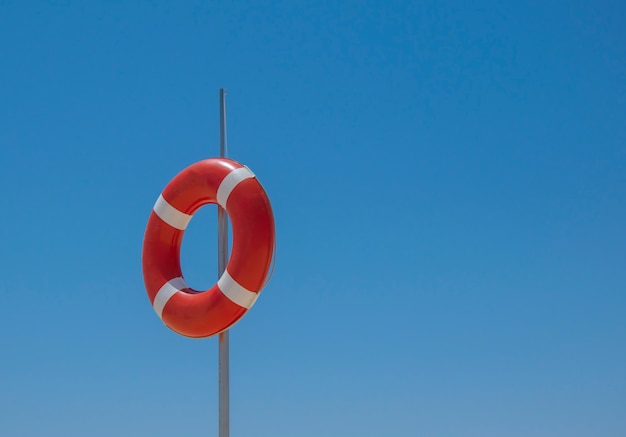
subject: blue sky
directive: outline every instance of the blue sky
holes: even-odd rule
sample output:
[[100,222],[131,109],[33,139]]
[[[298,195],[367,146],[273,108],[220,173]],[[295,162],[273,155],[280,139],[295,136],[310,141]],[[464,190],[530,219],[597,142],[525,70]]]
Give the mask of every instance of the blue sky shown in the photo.
[[[626,231],[626,60],[625,7],[622,2],[380,1],[290,1],[261,2],[78,2],[0,1],[0,182],[4,188],[0,251],[3,278],[0,352],[0,434],[8,436],[217,436],[217,340],[187,340],[164,327],[149,305],[141,274],[141,243],[151,207],[166,183],[188,164],[218,154],[218,89],[227,89],[230,157],[250,166],[265,186],[274,207],[277,230],[277,262],[274,277],[253,309],[231,331],[231,435],[236,436],[622,436],[626,434]],[[182,245],[183,271],[190,285],[206,289],[217,279],[215,207],[205,207],[193,218]]]

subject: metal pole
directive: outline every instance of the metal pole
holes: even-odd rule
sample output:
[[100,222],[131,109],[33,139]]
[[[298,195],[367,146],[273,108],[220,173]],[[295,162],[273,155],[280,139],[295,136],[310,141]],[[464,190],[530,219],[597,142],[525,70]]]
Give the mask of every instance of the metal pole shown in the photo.
[[[229,437],[229,343],[228,330],[219,334],[219,399],[219,437]],[[228,257],[228,219],[224,209],[218,205],[218,279],[224,273]],[[227,147],[225,89],[221,88],[219,93],[220,99],[220,157],[227,157],[228,153]]]

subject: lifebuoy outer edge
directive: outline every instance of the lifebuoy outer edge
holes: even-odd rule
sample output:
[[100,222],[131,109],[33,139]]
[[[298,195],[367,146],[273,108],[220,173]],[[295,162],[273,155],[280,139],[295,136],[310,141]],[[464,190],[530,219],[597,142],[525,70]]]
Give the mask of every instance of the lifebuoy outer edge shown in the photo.
[[[219,333],[231,327],[252,307],[266,282],[274,251],[275,235],[273,212],[267,194],[255,176],[248,168],[237,162],[226,158],[211,158],[192,164],[172,179],[158,198],[149,217],[143,242],[142,259],[143,276],[147,294],[156,313],[169,328],[182,335],[197,338],[208,337]],[[205,204],[217,204],[225,209],[231,221],[232,231],[232,250],[225,272],[210,289],[203,291],[193,290],[185,283],[180,264],[180,249],[184,232],[194,213]]]

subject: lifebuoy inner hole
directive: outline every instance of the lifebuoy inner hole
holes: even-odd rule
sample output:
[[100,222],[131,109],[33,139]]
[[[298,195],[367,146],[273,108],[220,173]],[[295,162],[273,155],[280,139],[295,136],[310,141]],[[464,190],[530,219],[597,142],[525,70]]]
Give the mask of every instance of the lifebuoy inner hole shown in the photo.
[[[217,282],[218,276],[218,207],[213,203],[202,207],[194,214],[185,231],[181,245],[181,269],[186,282],[194,290],[202,291],[207,290]],[[232,252],[232,227],[228,219],[228,254]]]

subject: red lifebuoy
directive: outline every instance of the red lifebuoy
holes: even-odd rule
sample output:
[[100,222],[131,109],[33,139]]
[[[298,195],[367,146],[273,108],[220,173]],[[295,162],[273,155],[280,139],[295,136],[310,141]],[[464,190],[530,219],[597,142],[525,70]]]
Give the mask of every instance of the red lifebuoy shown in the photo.
[[[142,262],[144,281],[148,296],[157,314],[168,327],[182,335],[195,338],[212,336],[229,328],[241,318],[253,305],[266,282],[274,251],[275,235],[273,214],[267,194],[252,172],[246,167],[232,160],[223,158],[212,158],[195,163],[182,171],[167,185],[155,204],[149,218],[143,244]],[[202,206],[210,203],[218,204],[225,209],[232,223],[232,252],[224,273],[213,287],[205,291],[192,290],[184,281],[180,264],[180,249],[184,232],[194,213]]]

